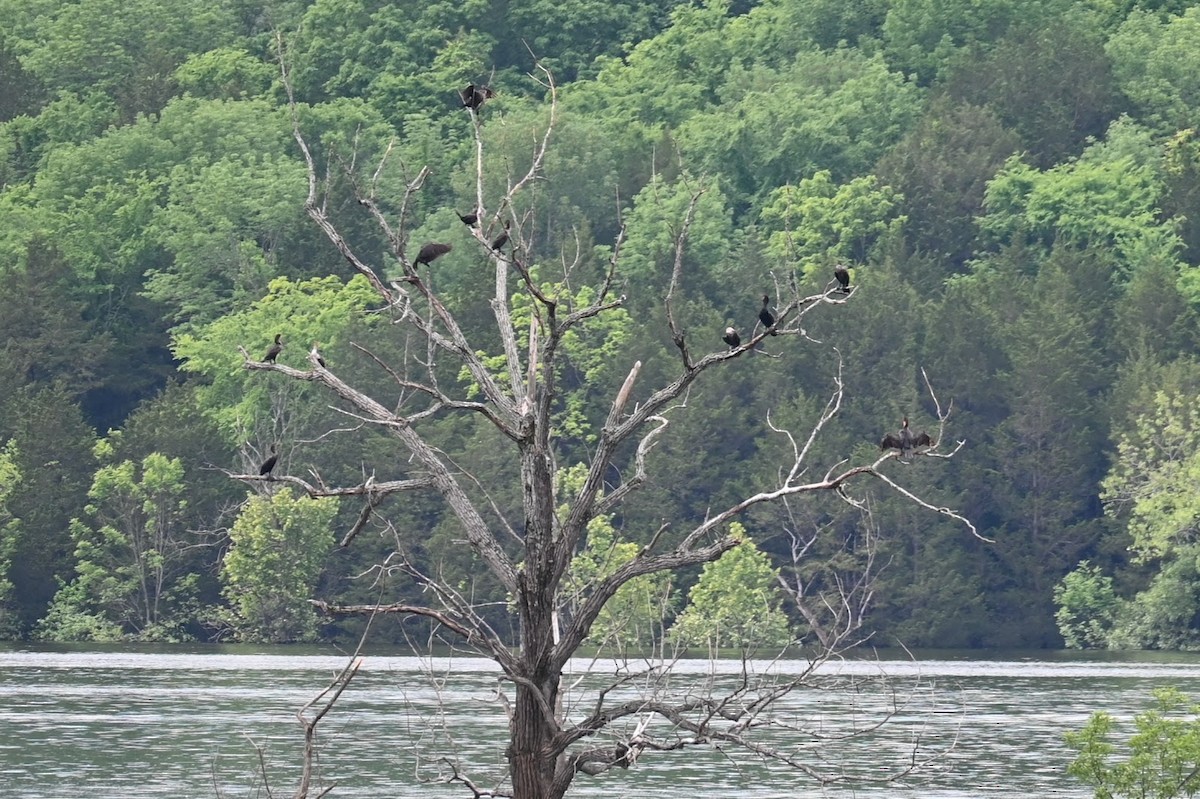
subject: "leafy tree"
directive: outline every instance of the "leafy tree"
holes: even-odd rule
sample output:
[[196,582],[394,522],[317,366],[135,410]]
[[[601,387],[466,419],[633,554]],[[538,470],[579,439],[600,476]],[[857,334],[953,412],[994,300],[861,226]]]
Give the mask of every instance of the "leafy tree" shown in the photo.
[[1103,35],[1096,14],[1077,8],[1043,19],[1023,20],[1000,40],[986,47],[973,47],[959,52],[944,83],[945,92],[958,100],[989,108],[1006,128],[1019,134],[1025,157],[1040,167],[1047,168],[1081,152],[1089,141],[1102,137],[1107,127],[1124,108],[1103,43]]
[[9,570],[7,576],[13,587],[13,606],[19,632],[26,634],[44,614],[61,580],[66,581],[72,573],[74,545],[70,536],[70,520],[82,514],[95,465],[93,453],[96,433],[86,424],[79,409],[63,389],[32,385],[20,388],[0,414],[9,442],[12,462],[22,479],[11,488],[8,498],[8,512],[19,522],[9,542]]
[[1196,127],[1200,120],[1196,110],[1200,105],[1200,55],[1194,45],[1200,30],[1200,9],[1193,5],[1178,14],[1163,15],[1147,9],[1135,8],[1105,43],[1105,51],[1112,60],[1114,73],[1121,89],[1138,111],[1138,118],[1162,135],[1170,135],[1179,130]]
[[1120,606],[1115,623],[1108,637],[1108,647],[1114,649],[1158,649],[1170,651],[1200,651],[1200,545],[1189,543],[1177,548],[1172,557],[1164,561],[1161,570],[1154,574],[1148,587]]
[[279,361],[307,365],[306,354],[316,341],[326,348],[342,342],[349,324],[366,310],[372,294],[366,281],[360,277],[347,282],[332,276],[293,282],[281,277],[270,282],[268,294],[242,311],[221,317],[194,333],[181,332],[176,337],[175,354],[182,362],[182,370],[207,375],[206,384],[197,388],[196,399],[205,414],[215,422],[230,443],[240,442],[247,433],[270,435],[272,408],[288,405],[281,397],[298,396],[302,387],[255,380],[237,369],[239,347],[251,353],[254,358],[261,358],[276,333],[281,334],[285,349]]
[[786,647],[793,640],[788,619],[783,611],[778,570],[745,534],[745,528],[736,522],[730,525],[730,533],[741,542],[716,560],[705,564],[699,579],[689,590],[687,603],[669,630],[669,636],[682,645],[705,645],[711,650],[722,648],[754,649]]
[[1055,614],[1055,621],[1067,647],[1076,649],[1103,648],[1116,619],[1118,602],[1111,577],[1104,574],[1100,568],[1084,560],[1073,570],[1067,574],[1054,590],[1054,599],[1059,608]]
[[1121,797],[1144,799],[1169,799],[1193,796],[1200,792],[1200,707],[1189,703],[1187,696],[1173,686],[1155,689],[1153,707],[1136,715],[1133,720],[1133,732],[1120,750],[1112,739],[1119,726],[1117,720],[1106,711],[1095,712],[1081,730],[1065,733],[1066,744],[1079,753],[1068,767],[1068,773],[1094,789],[1096,799],[1114,799]]
[[221,574],[225,586],[224,595],[229,604],[228,624],[237,640],[279,643],[315,640],[319,619],[308,601],[317,583],[323,563],[333,543],[331,525],[337,509],[336,501],[330,498],[294,497],[290,488],[283,487],[267,496],[250,496],[230,530],[231,545],[224,558]]
[[801,179],[795,186],[785,186],[773,191],[759,216],[768,235],[768,252],[782,262],[792,262],[810,270],[819,270],[819,279],[828,279],[830,266],[834,261],[865,262],[877,240],[897,233],[904,222],[897,209],[901,199],[891,187],[881,185],[875,176],[859,177],[841,185],[834,185],[830,171],[822,170],[810,177]]
[[1035,0],[999,0],[983,3],[972,0],[898,0],[889,5],[883,25],[883,36],[889,61],[895,67],[907,73],[915,74],[921,83],[927,85],[944,76],[959,49],[995,42],[1015,27],[1035,27],[1063,7],[1063,3],[1046,3]]
[[8,509],[8,500],[22,477],[15,461],[15,446],[10,440],[0,451],[0,638],[12,638],[20,631],[13,594],[13,584],[9,578],[11,571],[11,557],[20,539],[19,522]]
[[[199,542],[184,528],[185,490],[183,462],[152,452],[139,465],[129,460],[105,464],[96,473],[89,494],[88,521],[73,519],[70,532],[75,543],[75,577],[58,592],[41,627],[41,636],[53,640],[176,640],[187,635],[185,629],[193,624],[196,608],[192,600],[199,576],[188,569],[198,562],[194,555]],[[112,457],[112,445],[103,440],[97,445],[98,457],[103,461]]]
[[[600,613],[592,627],[588,640],[604,649],[611,647],[622,655],[629,651],[646,650],[662,638],[662,621],[675,602],[672,595],[673,581],[670,575],[642,575],[624,584]],[[582,597],[599,582],[636,559],[641,547],[633,541],[619,541],[619,533],[609,518],[598,517],[589,522],[586,545],[573,560],[568,575],[568,592],[574,591]],[[563,489],[574,492],[582,488],[586,472],[582,465],[571,468],[560,482]]]
[[1158,217],[1157,208],[1163,188],[1156,166],[1142,163],[1137,156],[1124,152],[1109,152],[1098,146],[1077,160],[1040,172],[1014,156],[989,184],[985,196],[986,215],[979,221],[984,234],[994,242],[1036,245],[1046,251],[1056,243],[1068,243],[1080,247],[1108,248],[1116,253],[1124,276],[1151,251],[1156,250],[1170,256],[1178,249],[1178,237]]
[[[854,50],[812,51],[799,53],[793,63],[782,69],[731,66],[720,94],[723,102],[709,110],[701,110],[680,125],[677,136],[686,161],[711,174],[722,176],[735,189],[737,198],[747,198],[755,205],[761,204],[769,190],[811,175],[820,170],[828,170],[837,183],[865,173],[919,115],[923,92],[900,74],[889,70],[881,55],[869,56]],[[785,90],[786,103],[778,95]]]
[[[124,122],[132,122],[139,114],[157,113],[177,90],[170,77],[189,52],[202,52],[232,37],[235,26],[228,2],[209,4],[186,2],[165,5],[149,0],[89,0],[72,4],[19,3],[8,0],[0,5],[0,14],[14,21],[23,46],[23,66],[49,87],[83,95],[91,92],[114,97]],[[36,36],[22,36],[24,23],[36,22]]]
[[1108,512],[1128,516],[1127,527],[1133,539],[1131,549],[1139,560],[1170,556],[1178,546],[1196,541],[1200,507],[1194,488],[1200,476],[1200,403],[1193,394],[1179,394],[1160,391],[1153,399],[1153,405],[1137,418],[1135,427],[1122,434],[1117,443],[1117,456],[1108,475],[1103,479],[1101,496]]
[[1009,157],[1020,150],[1020,141],[988,108],[954,101],[943,95],[927,103],[922,117],[880,161],[876,168],[877,179],[896,192],[897,213],[904,215],[904,238],[915,251],[937,258],[940,269],[931,275],[919,274],[911,277],[916,284],[933,289],[950,273],[961,272],[978,245],[976,218],[982,214],[986,186]]

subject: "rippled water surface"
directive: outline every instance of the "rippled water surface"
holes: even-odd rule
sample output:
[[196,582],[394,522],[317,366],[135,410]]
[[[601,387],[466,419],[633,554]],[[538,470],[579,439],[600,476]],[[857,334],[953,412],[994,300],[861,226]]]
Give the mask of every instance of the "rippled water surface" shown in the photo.
[[[818,677],[823,687],[796,691],[779,704],[777,716],[784,723],[761,737],[825,774],[845,775],[847,782],[824,788],[801,774],[739,753],[711,748],[645,755],[634,768],[595,778],[581,776],[569,796],[594,798],[843,797],[958,799],[973,797],[1089,797],[1090,793],[1063,773],[1071,754],[1062,743],[1062,732],[1080,727],[1095,709],[1126,719],[1147,706],[1152,688],[1168,684],[1200,697],[1200,658],[1163,656],[1118,660],[1087,660],[1046,653],[1029,658],[934,657],[911,660],[846,661],[826,666]],[[293,795],[303,736],[295,715],[347,662],[341,655],[298,654],[295,650],[175,650],[45,651],[0,648],[0,781],[4,796],[43,799],[151,797],[248,797]],[[504,693],[511,690],[488,660],[368,656],[355,680],[320,726],[320,785],[338,784],[331,796],[448,799],[472,795],[461,786],[437,781],[450,773],[445,758],[463,764],[482,790],[503,776]],[[708,661],[685,661],[673,667],[669,680],[673,691],[736,680],[737,662],[719,664],[726,673],[712,678]],[[569,701],[595,703],[593,688],[611,682],[612,665],[578,661]],[[941,754],[919,771],[884,786],[860,779],[898,775],[915,752],[919,758]],[[846,732],[867,730],[888,712],[891,721],[851,742],[829,743]],[[754,664],[758,671],[787,675],[805,663]],[[609,695],[613,702],[638,695],[636,680]],[[592,706],[569,707],[578,719]]]

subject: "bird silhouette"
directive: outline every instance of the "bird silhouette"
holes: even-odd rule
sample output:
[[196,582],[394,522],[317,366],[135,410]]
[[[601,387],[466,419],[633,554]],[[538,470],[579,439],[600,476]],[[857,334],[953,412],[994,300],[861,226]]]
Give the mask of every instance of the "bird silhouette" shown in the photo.
[[280,354],[283,347],[283,343],[281,339],[282,334],[277,333],[274,338],[274,342],[263,357],[263,362],[275,363],[278,355]]
[[490,246],[493,251],[500,251],[509,240],[510,221],[506,220],[504,224],[504,231],[496,238],[492,242]]
[[414,265],[424,264],[429,265],[433,261],[452,250],[452,245],[447,243],[428,242],[421,247],[415,260]]
[[473,83],[469,83],[466,87],[459,92],[463,107],[476,111],[480,108],[485,101],[495,96],[495,92],[489,87],[482,85],[478,86]]
[[908,417],[904,417],[898,434],[887,433],[880,442],[880,450],[900,450],[901,458],[906,459],[910,458],[914,451],[919,448],[925,448],[933,446],[933,441],[927,432],[914,433],[910,430]]
[[311,353],[314,355],[317,362],[323,369],[327,366],[325,360],[319,351],[319,342],[315,341],[314,340]]
[[740,337],[736,330],[732,326],[725,328],[725,332],[722,338],[725,343],[729,345],[730,349],[736,349],[741,343]]
[[467,214],[458,214],[461,221],[468,226],[474,226],[478,221],[478,212],[472,212]]
[[762,308],[759,313],[758,317],[763,326],[768,329],[770,335],[774,336],[778,334],[773,328],[775,324],[775,318],[769,310],[769,306],[770,300],[769,295],[764,295]]
[[842,293],[849,293],[849,288],[850,278],[848,268],[843,264],[840,263],[835,266],[834,273],[836,279],[840,285]]
[[271,450],[271,454],[267,459],[263,461],[259,468],[259,475],[272,479],[271,473],[275,466],[278,460],[278,454],[275,446],[273,445]]

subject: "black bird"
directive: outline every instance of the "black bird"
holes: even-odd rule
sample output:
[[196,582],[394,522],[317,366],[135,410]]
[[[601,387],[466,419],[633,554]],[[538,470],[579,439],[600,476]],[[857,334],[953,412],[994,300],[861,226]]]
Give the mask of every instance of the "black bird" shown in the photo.
[[835,266],[834,273],[835,277],[840,285],[842,293],[849,293],[849,288],[850,278],[848,268],[843,264],[840,263]]
[[459,213],[458,215],[461,221],[468,226],[474,226],[478,221],[478,212],[472,212],[465,215]]
[[434,260],[451,251],[452,245],[445,243],[428,242],[421,247],[415,260],[414,265],[424,264],[428,265]]
[[491,249],[494,251],[499,251],[509,240],[510,221],[506,219],[504,226],[504,231],[495,239],[491,242]]
[[259,472],[260,476],[265,476],[272,480],[271,473],[277,463],[278,455],[275,447],[272,446],[271,455],[259,466]]
[[469,108],[473,111],[477,111],[485,101],[495,96],[495,92],[487,86],[478,86],[471,83],[459,92],[463,107]]
[[763,307],[759,313],[758,317],[763,326],[769,330],[769,334],[773,336],[778,334],[773,328],[775,324],[775,318],[771,313],[768,306],[770,301],[769,295],[763,295]]
[[880,446],[881,451],[892,449],[900,451],[901,457],[906,459],[911,456],[914,449],[919,446],[930,446],[931,440],[927,433],[913,434],[909,427],[909,418],[904,417],[898,435],[886,434],[881,441]]
[[726,328],[723,337],[723,341],[730,346],[731,350],[737,348],[741,342],[740,337],[736,330],[731,326]]
[[275,363],[277,357],[281,352],[283,345],[281,338],[282,334],[276,334],[274,338],[274,342],[263,357],[263,362]]

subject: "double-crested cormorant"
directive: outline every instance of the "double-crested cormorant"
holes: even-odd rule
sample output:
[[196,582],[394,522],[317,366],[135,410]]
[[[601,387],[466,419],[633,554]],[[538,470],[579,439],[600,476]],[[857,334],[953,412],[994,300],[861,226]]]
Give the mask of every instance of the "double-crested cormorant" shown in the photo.
[[499,251],[509,240],[509,231],[511,222],[507,219],[504,224],[504,231],[495,239],[491,242],[491,249],[494,251]]
[[271,473],[275,466],[278,460],[278,455],[275,446],[272,446],[271,455],[260,465],[259,470],[260,476],[264,476],[271,480]]
[[428,265],[434,260],[451,251],[453,245],[446,243],[428,242],[421,247],[415,260],[414,265],[424,264]]
[[834,273],[835,277],[840,285],[842,293],[849,293],[850,275],[847,267],[840,263],[835,266]]
[[461,221],[468,226],[474,226],[478,221],[478,212],[471,212],[467,214],[458,214]]
[[463,106],[476,112],[485,101],[495,96],[495,92],[487,86],[480,86],[470,83],[465,88],[460,91],[460,96]]
[[774,336],[778,334],[773,328],[775,324],[775,318],[771,313],[769,309],[770,300],[769,295],[764,295],[762,308],[759,313],[758,317],[763,326],[768,329],[770,335]]
[[933,443],[929,434],[925,432],[914,433],[910,430],[908,417],[904,417],[898,435],[889,433],[884,436],[880,444],[880,450],[896,449],[900,451],[902,458],[908,458],[916,448],[932,447]]
[[281,338],[282,334],[277,333],[274,338],[274,342],[263,357],[263,362],[275,363],[277,357],[281,352],[283,345]]
[[731,326],[726,328],[723,337],[723,341],[732,349],[737,348],[741,342],[738,332]]

